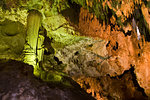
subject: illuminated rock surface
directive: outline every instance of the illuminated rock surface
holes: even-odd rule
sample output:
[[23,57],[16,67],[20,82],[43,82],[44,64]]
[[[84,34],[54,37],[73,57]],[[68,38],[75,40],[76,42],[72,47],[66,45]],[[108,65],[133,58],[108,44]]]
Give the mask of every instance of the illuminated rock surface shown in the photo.
[[144,48],[143,50],[143,54],[142,52],[140,57],[139,58],[138,60],[137,58],[136,68],[135,72],[137,77],[137,81],[139,82],[140,86],[144,88],[147,95],[149,96],[150,94],[150,50],[149,52],[150,48],[150,44],[148,43],[147,43]]
[[1,54],[0,58],[11,59],[9,58],[14,59],[20,59],[22,52],[22,51],[24,47],[26,35],[25,31],[26,33],[25,26],[23,24],[18,21],[14,22],[16,21],[12,21],[7,19],[1,22],[0,23],[0,34],[1,32],[0,36],[1,40],[0,38],[0,56]]
[[[94,97],[98,100],[117,99],[121,100],[132,99],[141,100],[145,99],[149,99],[150,95],[150,84],[149,51],[149,43],[150,39],[149,28],[149,12],[150,4],[149,0],[79,0],[17,0],[0,0],[0,22],[1,22],[0,26],[1,30],[0,33],[2,33],[0,51],[0,58],[5,58],[7,57],[2,55],[12,55],[6,59],[11,59],[13,58],[17,60],[16,55],[21,60],[20,55],[22,52],[22,48],[24,44],[25,37],[20,37],[20,33],[25,32],[14,27],[18,25],[26,29],[28,11],[33,9],[38,11],[42,16],[41,25],[38,36],[38,40],[40,40],[38,46],[39,54],[43,54],[39,51],[44,49],[44,55],[38,57],[44,61],[40,60],[39,64],[42,71],[39,71],[40,78],[45,81],[62,81],[64,73],[73,78],[83,88]],[[5,25],[4,22],[6,20],[12,20],[11,24]],[[141,33],[139,41],[137,36],[137,32]],[[5,40],[5,36],[12,37]],[[33,43],[35,48],[37,43]],[[6,41],[11,38],[10,42]],[[13,49],[9,49],[10,46]],[[36,59],[37,62],[40,59]],[[42,40],[44,42],[42,45]]]

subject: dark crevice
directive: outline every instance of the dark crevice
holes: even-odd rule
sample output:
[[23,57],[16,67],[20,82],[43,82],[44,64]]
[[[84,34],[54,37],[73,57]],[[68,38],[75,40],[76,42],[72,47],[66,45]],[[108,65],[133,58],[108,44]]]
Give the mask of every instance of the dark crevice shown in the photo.
[[91,44],[87,46],[91,47],[94,46],[92,45],[94,44]]
[[76,50],[75,55],[78,55],[79,53],[79,51],[77,51]]
[[145,90],[141,87],[140,86],[137,81],[136,74],[134,72],[135,68],[134,70],[134,66],[131,66],[130,70],[129,70],[131,73],[133,82],[135,86],[136,88],[137,86],[137,90],[142,92],[143,96],[148,97],[144,91]]
[[147,0],[143,0],[143,1],[145,5],[149,3],[148,2]]
[[113,46],[113,50],[115,50],[115,52],[118,48],[118,43],[117,41],[115,46]]
[[138,53],[138,57],[140,57],[140,53]]
[[61,12],[62,15],[66,17],[65,18],[71,22],[72,23],[76,25],[78,25],[79,21],[79,17],[80,11],[81,6],[77,4],[76,3],[71,1],[72,0],[68,0],[68,3],[70,7],[62,11]]
[[141,47],[139,43],[138,44],[139,49],[141,49]]
[[110,20],[113,14],[110,8],[108,6],[108,12],[107,17],[108,15],[107,21],[108,19],[108,24],[112,23],[111,22]]
[[108,41],[108,44],[107,42],[106,47],[108,47],[110,43],[110,41]]
[[0,0],[0,5],[2,8],[2,10],[7,10],[7,8],[6,4],[4,0]]
[[90,89],[90,85],[89,84],[85,84],[86,89]]
[[131,36],[131,31],[128,30],[125,34],[125,36]]
[[62,64],[62,61],[58,61],[60,60],[55,56],[54,57],[55,61],[59,64],[58,65]]
[[[38,33],[40,33],[38,34],[44,36],[44,41],[42,45],[44,46],[44,55],[47,55],[54,54],[55,50],[54,52],[54,49],[51,44],[53,40],[53,38],[49,38],[47,35],[47,30],[42,26],[41,26]],[[41,48],[40,47],[40,49],[41,49]]]
[[44,55],[50,55],[51,54],[48,50],[44,50]]
[[130,14],[132,15],[128,15],[130,16],[125,20],[125,22],[123,23],[125,27],[126,26],[130,23],[131,23],[132,19],[133,19],[134,15]]
[[[144,91],[145,90],[141,87],[140,86],[137,81],[136,74],[134,73],[134,69],[135,70],[133,65],[130,66],[132,67],[128,70],[125,70],[123,74],[119,75],[120,76],[111,77],[111,79],[123,79],[126,74],[129,73],[131,74],[133,83],[134,83],[134,87],[136,87],[137,91],[141,92],[144,97],[148,98],[148,97]],[[109,77],[110,77],[110,76],[109,75]]]
[[131,70],[129,69],[130,70],[125,70],[123,73],[123,74],[113,77],[110,78],[114,79],[118,79],[119,78],[120,79]]
[[115,30],[115,25],[111,23],[110,22],[111,30],[112,32],[113,30],[114,28]]

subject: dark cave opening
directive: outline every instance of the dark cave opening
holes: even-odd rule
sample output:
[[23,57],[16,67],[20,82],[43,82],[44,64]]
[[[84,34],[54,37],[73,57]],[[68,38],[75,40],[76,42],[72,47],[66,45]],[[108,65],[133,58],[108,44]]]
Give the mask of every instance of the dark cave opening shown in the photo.
[[81,6],[77,4],[76,3],[71,1],[72,0],[68,0],[68,3],[70,7],[62,11],[61,12],[62,15],[66,17],[65,18],[71,22],[72,23],[76,25],[78,25],[79,21],[79,17],[80,11]]
[[[137,91],[141,92],[144,97],[148,98],[148,97],[144,91],[145,90],[141,87],[140,86],[138,82],[137,81],[136,74],[134,72],[135,70],[133,65],[130,66],[132,67],[128,70],[124,71],[125,72],[121,75],[117,76],[120,80],[125,74],[130,73],[132,77],[131,81],[132,80],[134,84],[134,87],[136,87]],[[115,76],[114,78],[116,78]]]
[[131,67],[129,71],[131,72],[133,82],[135,86],[136,88],[137,86],[137,90],[142,92],[143,96],[148,97],[144,91],[145,90],[141,87],[140,86],[138,82],[137,81],[136,74],[134,72],[135,68],[134,70],[134,66],[131,65]]

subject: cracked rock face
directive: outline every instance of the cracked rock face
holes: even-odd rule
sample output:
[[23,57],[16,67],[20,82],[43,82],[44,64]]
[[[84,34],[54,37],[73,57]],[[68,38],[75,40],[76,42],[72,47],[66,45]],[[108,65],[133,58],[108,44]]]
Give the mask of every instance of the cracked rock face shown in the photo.
[[59,85],[54,83],[48,83],[44,82],[37,78],[33,75],[33,70],[32,66],[30,66],[21,62],[15,61],[9,61],[1,60],[0,63],[0,99],[3,100],[95,100],[91,97],[87,95],[85,91],[84,91],[76,84],[75,88],[69,87],[64,86],[60,84]]
[[73,45],[67,46],[63,49],[59,51],[56,55],[60,61],[61,61],[65,64],[67,64],[67,67],[63,71],[71,76],[85,76],[98,77],[103,75],[112,74],[114,73],[113,69],[112,69],[107,60],[109,59],[107,50],[106,49],[106,42],[103,40],[92,40],[90,41],[84,40],[80,41],[78,41],[80,42]]

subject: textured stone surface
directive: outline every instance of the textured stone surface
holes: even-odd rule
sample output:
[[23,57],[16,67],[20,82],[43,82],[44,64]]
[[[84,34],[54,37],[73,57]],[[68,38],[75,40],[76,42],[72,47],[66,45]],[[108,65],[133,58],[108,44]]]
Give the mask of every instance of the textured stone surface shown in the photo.
[[106,76],[102,76],[98,78],[86,77],[74,77],[74,81],[75,79],[81,86],[83,88],[94,97],[98,100],[148,100],[148,99],[145,93],[144,95],[143,89],[139,87],[135,78],[135,75],[133,73],[133,69],[129,70],[131,71],[126,71],[123,75],[115,77]]
[[[149,95],[149,72],[149,49],[149,43],[145,43],[145,39],[138,41],[137,38],[136,32],[135,31],[130,24],[131,23],[128,23],[124,30],[126,31],[124,32],[122,32],[120,28],[116,25],[110,26],[112,25],[107,25],[107,28],[105,24],[106,23],[100,24],[93,14],[82,8],[81,8],[79,20],[79,27],[83,34],[82,35],[93,37],[99,37],[103,39],[108,41],[107,46],[108,54],[110,57],[108,60],[108,62],[111,67],[116,73],[116,75],[120,75],[124,73],[125,70],[129,70],[131,66],[135,68],[135,73],[137,77],[137,80],[139,84],[142,88],[144,88],[146,95],[150,96]],[[109,74],[113,76],[115,75],[111,74]]]
[[18,21],[14,22],[16,21],[6,20],[8,19],[4,20],[6,21],[0,22],[0,39],[1,37],[0,42],[0,58],[5,58],[9,59],[7,58],[17,59],[21,54],[24,46],[26,35],[25,30],[25,26]]
[[[76,29],[79,25],[78,31],[80,31],[81,35],[91,37],[96,37],[104,39],[106,42],[89,43],[88,41],[84,41],[81,37],[73,36],[79,34],[74,27],[70,27],[69,23],[64,17],[64,16],[58,13],[62,10],[68,8],[68,3],[70,4],[73,2],[67,2],[67,0],[57,0],[53,2],[45,0],[38,2],[39,0],[32,2],[34,0],[29,0],[28,4],[24,3],[20,4],[19,0],[18,0],[18,4],[16,0],[5,0],[1,0],[0,4],[6,11],[0,10],[1,21],[7,18],[14,21],[18,21],[26,25],[27,9],[42,9],[41,12],[44,17],[43,25],[47,32],[48,37],[53,38],[52,45],[55,49],[59,49],[56,55],[60,61],[67,65],[66,69],[63,71],[72,76],[79,76],[102,77],[104,81],[102,85],[106,85],[107,86],[97,87],[88,91],[92,91],[92,95],[94,95],[93,91],[97,91],[97,89],[101,89],[107,87],[102,93],[103,95],[107,95],[108,100],[109,96],[119,98],[125,98],[119,95],[125,94],[117,88],[114,83],[115,83],[122,87],[128,87],[130,91],[134,92],[134,87],[127,86],[130,77],[126,76],[123,80],[127,80],[125,85],[122,81],[113,81],[108,78],[104,77],[108,74],[111,76],[115,76],[122,75],[125,71],[130,69],[130,67],[134,67],[137,80],[139,84],[144,90],[149,97],[150,92],[149,73],[149,44],[143,45],[143,43],[137,40],[136,31],[132,27],[132,21],[133,16],[136,21],[136,23],[140,30],[140,33],[144,35],[148,41],[150,40],[149,31],[149,17],[148,0],[143,1],[141,0],[104,0],[106,1],[98,0],[68,0],[71,1],[75,1],[74,3],[80,4],[82,7],[86,8],[91,12],[93,12],[93,14],[82,8],[77,10],[81,13],[75,17],[79,18],[79,23],[75,21],[76,25]],[[9,55],[14,57],[14,55],[20,55],[22,49],[24,38],[20,37],[19,33],[23,33],[12,24],[10,25],[0,26],[2,35],[3,35],[0,41],[0,51],[1,55],[4,55],[4,58]],[[50,61],[47,63],[51,62],[51,68],[55,68],[55,61]],[[21,10],[16,8],[23,4],[24,7]],[[90,81],[90,84],[98,84],[94,81]],[[131,82],[131,86],[136,85]],[[134,97],[129,95],[127,91],[127,96]],[[18,9],[9,9],[12,7]],[[6,28],[11,26],[10,30]],[[48,54],[46,58],[50,59]],[[74,18],[74,15],[70,16],[70,17]],[[55,56],[51,58],[54,60]],[[95,95],[102,95],[98,93]],[[110,88],[115,89],[112,91]],[[1,3],[7,3],[4,5]],[[17,35],[20,38],[16,38]],[[82,43],[76,43],[80,41]],[[103,59],[107,57],[109,59]],[[57,69],[63,69],[62,67]],[[6,40],[10,40],[9,42]]]
[[[107,28],[104,22],[102,26],[102,24],[99,24],[99,22],[93,14],[88,12],[88,11],[82,8],[81,8],[79,20],[79,27],[83,34],[81,35],[92,37],[98,37],[103,39],[107,41],[107,45],[108,55],[110,56],[109,63],[111,65],[111,69],[115,70],[116,74],[120,75],[121,74],[126,70],[128,70],[129,69],[131,64],[135,62],[134,61],[133,58],[135,54],[134,55],[135,51],[133,45],[131,36],[129,36],[125,37],[124,33],[120,31],[119,30],[118,32],[119,28],[118,26],[115,26],[115,29],[112,30],[110,25],[107,25]],[[101,52],[104,52],[100,50],[98,50]],[[110,74],[113,75],[115,74]],[[93,51],[95,51],[94,49]],[[137,46],[136,47],[137,49]]]
[[49,83],[44,82],[34,76],[33,75],[33,71],[32,66],[30,66],[21,62],[13,61],[7,61],[1,60],[0,63],[0,99],[3,100],[95,100],[87,94],[86,93],[86,92],[81,89],[75,82],[72,83],[74,87],[68,87],[61,84]]
[[141,54],[141,55],[137,60],[135,68],[135,72],[137,77],[137,80],[141,87],[145,89],[146,94],[150,97],[150,44],[148,43],[147,43],[144,48],[142,53]]
[[109,59],[107,50],[106,49],[106,42],[104,40],[100,40],[100,39],[98,40],[82,40],[77,43],[76,43],[73,45],[67,46],[63,49],[59,51],[56,55],[56,57],[65,64],[67,64],[67,66],[64,70],[64,72],[65,72],[71,76],[85,76],[83,75],[87,76],[98,77],[102,75],[111,74],[115,73],[114,72],[113,68],[112,70],[110,65],[109,67],[109,64],[107,60]]

